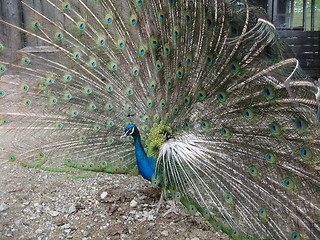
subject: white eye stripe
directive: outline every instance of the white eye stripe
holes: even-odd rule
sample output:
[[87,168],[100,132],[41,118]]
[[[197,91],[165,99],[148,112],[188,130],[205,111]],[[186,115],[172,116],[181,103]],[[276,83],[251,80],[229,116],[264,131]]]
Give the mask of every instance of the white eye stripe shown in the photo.
[[[124,135],[124,136],[128,136],[133,134],[135,130],[134,128],[127,130]],[[131,129],[131,133],[130,131]],[[130,133],[129,134],[129,132],[130,132]]]
[[131,130],[127,130],[124,135],[126,136],[130,135],[127,133]]

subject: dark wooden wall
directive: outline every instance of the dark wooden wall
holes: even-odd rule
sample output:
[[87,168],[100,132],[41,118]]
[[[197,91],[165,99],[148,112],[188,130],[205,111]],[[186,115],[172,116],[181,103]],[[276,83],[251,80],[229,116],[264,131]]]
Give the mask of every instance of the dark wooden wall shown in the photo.
[[[22,47],[23,47],[23,38],[22,34],[18,31],[14,29],[1,24],[0,25],[0,42],[4,43],[5,45],[11,49],[12,49],[12,54],[10,52],[10,55],[6,56],[8,60],[12,60],[13,59],[12,55],[16,55],[14,53],[14,52]],[[19,25],[21,22],[21,8],[19,2],[19,0],[0,0],[0,19],[4,20],[10,23],[15,25]]]
[[294,53],[296,58],[300,61],[301,66],[311,77],[316,79],[320,77],[320,31],[313,31],[291,30],[279,30],[278,32],[283,40],[290,46]]

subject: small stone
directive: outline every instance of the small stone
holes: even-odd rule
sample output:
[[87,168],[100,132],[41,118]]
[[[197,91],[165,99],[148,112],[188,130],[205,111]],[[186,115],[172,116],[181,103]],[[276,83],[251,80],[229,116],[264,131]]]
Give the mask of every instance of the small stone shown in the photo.
[[130,203],[130,207],[137,207],[138,203],[134,198]]
[[88,237],[89,236],[89,232],[87,231],[83,231],[82,233],[84,237]]
[[102,227],[101,225],[100,230],[104,230],[108,228],[107,227],[106,225],[103,226]]
[[59,212],[55,211],[50,211],[49,214],[54,217],[58,216],[59,214]]
[[201,240],[197,237],[195,237],[190,240]]
[[37,206],[36,208],[35,206],[35,211],[38,213],[40,213],[42,208],[41,206]]
[[106,198],[108,196],[108,192],[102,192],[100,196],[102,200],[103,199]]
[[121,234],[120,237],[120,239],[125,239],[129,236],[126,234]]
[[15,225],[18,226],[22,225],[23,223],[21,219],[15,221]]
[[30,213],[31,212],[30,208],[26,208],[21,211],[24,213]]
[[36,235],[37,234],[39,235],[43,233],[43,230],[41,229],[37,229],[36,231]]
[[5,210],[9,209],[9,205],[5,203],[1,203],[0,206],[0,212],[7,211]]
[[70,228],[70,224],[65,224],[60,227],[64,229],[69,229]]
[[55,225],[60,227],[66,224],[67,224],[67,220],[65,219],[61,219],[59,218],[55,220],[54,223]]
[[169,232],[166,230],[165,230],[160,233],[160,234],[165,237],[168,237],[169,236]]
[[140,196],[137,198],[140,200],[144,200],[148,197],[144,195]]
[[71,214],[77,211],[77,208],[75,204],[73,204],[69,207],[68,212],[70,214]]

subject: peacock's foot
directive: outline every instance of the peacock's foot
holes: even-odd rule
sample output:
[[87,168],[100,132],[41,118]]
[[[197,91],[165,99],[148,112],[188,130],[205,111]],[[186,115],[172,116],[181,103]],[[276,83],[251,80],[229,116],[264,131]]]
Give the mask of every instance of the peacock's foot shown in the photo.
[[172,200],[170,200],[164,201],[164,195],[162,191],[161,196],[159,202],[158,202],[155,214],[158,215],[160,210],[162,206],[166,207],[168,205],[164,205],[165,202],[170,202],[170,208],[161,216],[164,217],[168,215],[168,214],[173,213],[177,215],[180,215],[180,213],[176,205],[176,201]]
[[164,217],[171,213],[173,213],[177,215],[180,215],[179,211],[176,205],[176,201],[172,200],[167,201],[172,203],[171,204],[170,208],[162,215]]

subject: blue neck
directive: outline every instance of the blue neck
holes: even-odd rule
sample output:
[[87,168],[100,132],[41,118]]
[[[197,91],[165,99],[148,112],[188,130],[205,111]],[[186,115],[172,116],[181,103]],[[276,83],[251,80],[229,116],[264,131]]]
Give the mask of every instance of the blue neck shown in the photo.
[[141,142],[140,134],[138,133],[133,136],[134,138],[135,148],[135,152],[137,164],[139,171],[143,178],[147,179],[147,180],[151,181],[153,176],[154,176],[156,163],[155,159],[152,157],[147,157]]

